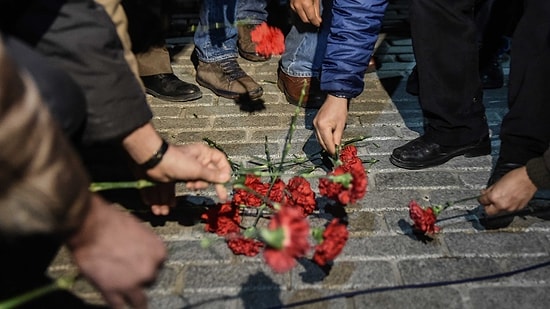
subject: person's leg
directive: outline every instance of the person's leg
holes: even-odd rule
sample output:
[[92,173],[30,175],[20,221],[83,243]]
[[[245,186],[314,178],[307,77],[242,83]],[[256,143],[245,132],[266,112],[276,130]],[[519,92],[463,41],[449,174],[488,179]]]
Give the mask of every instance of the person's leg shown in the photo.
[[194,36],[195,54],[198,59],[196,81],[202,86],[210,89],[217,95],[233,99],[257,99],[262,96],[264,89],[242,70],[237,61],[238,54],[237,43],[236,12],[237,0],[230,1],[204,0],[200,12],[200,20]]
[[296,105],[299,100],[304,81],[306,81],[308,86],[303,101],[304,107],[318,108],[322,105],[325,96],[320,89],[319,76],[324,55],[328,31],[328,26],[330,26],[332,1],[321,1],[321,6],[323,23],[320,29],[309,24],[303,23],[297,15],[292,12],[292,26],[285,39],[285,51],[281,57],[279,64],[278,77],[278,87],[284,94],[288,102]]
[[264,61],[269,60],[272,56],[264,56],[256,54],[256,44],[252,42],[250,33],[257,25],[267,21],[268,14],[266,9],[267,5],[267,0],[237,0],[236,18],[237,22],[238,38],[237,44],[239,53],[242,57],[250,61]]
[[413,0],[411,4],[410,12],[412,41],[418,70],[419,86],[419,99],[426,122],[425,132],[423,136],[394,150],[390,159],[393,164],[403,168],[416,169],[439,165],[458,155],[475,156],[490,154],[489,133],[482,98],[482,90],[478,72],[478,57],[477,28],[474,22],[474,0]]
[[128,29],[128,20],[120,0],[94,0],[98,3],[103,6],[104,9],[111,18],[116,27],[116,30],[120,40],[124,48],[124,57],[130,68],[140,83],[138,67],[137,61],[132,51],[132,44],[129,36]]
[[550,80],[547,75],[550,70],[550,46],[549,42],[550,34],[550,1],[540,1],[526,0],[524,16],[520,21],[513,36],[513,47],[511,53],[509,98],[509,111],[504,118],[501,127],[500,137],[501,141],[500,156],[499,160],[506,163],[515,163],[523,165],[532,158],[542,155],[550,143],[550,92]]
[[195,85],[180,80],[174,73],[172,69],[170,56],[166,46],[164,35],[163,22],[164,11],[161,3],[157,1],[145,1],[123,0],[122,5],[128,17],[128,29],[132,45],[132,50],[135,54],[137,62],[140,79],[143,82],[146,92],[160,99],[178,102],[194,100],[200,98],[202,94],[199,88]]

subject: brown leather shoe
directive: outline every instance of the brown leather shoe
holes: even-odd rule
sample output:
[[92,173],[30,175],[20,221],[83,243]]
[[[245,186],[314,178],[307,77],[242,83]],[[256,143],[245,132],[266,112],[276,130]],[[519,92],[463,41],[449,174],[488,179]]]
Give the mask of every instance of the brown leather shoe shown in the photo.
[[258,84],[248,75],[244,72],[237,62],[236,58],[231,58],[220,61],[209,63],[198,60],[196,79],[198,84],[209,89],[219,96],[231,99],[243,99],[248,98],[253,100],[260,98],[263,94],[263,88]]
[[307,84],[301,106],[307,108],[312,108],[317,109],[321,107],[327,95],[320,90],[320,82],[318,78],[296,77],[291,76],[285,73],[279,68],[278,71],[278,79],[277,84],[279,89],[284,93],[287,100],[290,104],[298,105],[300,98],[304,82],[305,80]]
[[250,33],[258,25],[250,24],[243,24],[237,26],[238,34],[238,39],[237,44],[240,56],[250,61],[256,62],[260,62],[269,60],[272,56],[265,57],[256,53],[256,43],[252,42]]

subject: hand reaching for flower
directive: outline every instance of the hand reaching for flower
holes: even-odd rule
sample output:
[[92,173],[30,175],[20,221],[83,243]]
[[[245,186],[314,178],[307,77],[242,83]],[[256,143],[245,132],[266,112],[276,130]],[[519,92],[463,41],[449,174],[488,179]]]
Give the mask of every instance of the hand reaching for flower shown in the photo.
[[[229,181],[231,176],[231,167],[225,155],[220,151],[203,144],[196,143],[185,145],[169,145],[159,163],[151,168],[145,170],[146,175],[151,179],[158,182],[171,183],[171,187],[165,186],[149,189],[143,196],[146,203],[152,207],[152,211],[158,215],[166,215],[175,203],[174,197],[173,182],[185,180],[187,189],[197,190],[207,188],[210,183],[215,184],[216,192],[221,201],[225,201],[229,195],[223,184]],[[123,146],[136,163],[140,164],[150,159],[152,153],[159,149],[162,140],[151,124],[147,124],[133,132],[123,140]]]
[[493,185],[488,188],[481,191],[481,195],[478,200],[485,208],[486,215],[495,215],[501,212],[513,212],[524,208],[537,191],[537,187],[532,182],[528,175],[525,167],[521,167],[509,172]]
[[345,98],[339,98],[328,94],[325,102],[319,110],[313,121],[315,128],[315,132],[317,139],[322,147],[324,149],[332,155],[336,152],[336,145],[340,145],[347,119],[348,112],[347,99]]

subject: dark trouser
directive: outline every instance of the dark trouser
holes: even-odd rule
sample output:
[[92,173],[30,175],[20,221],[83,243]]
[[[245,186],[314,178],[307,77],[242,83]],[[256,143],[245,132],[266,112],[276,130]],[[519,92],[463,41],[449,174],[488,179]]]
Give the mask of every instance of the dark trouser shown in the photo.
[[509,95],[509,111],[503,120],[500,133],[501,143],[500,158],[505,162],[524,164],[531,158],[541,156],[548,147],[550,142],[550,1],[532,0],[525,0],[524,14],[518,24],[513,37],[513,45],[511,55]]
[[482,98],[482,89],[478,74],[478,58],[477,29],[474,18],[475,0],[412,0],[410,11],[412,41],[419,75],[419,98],[427,123],[425,130],[425,136],[436,143],[446,146],[454,146],[467,144],[477,141],[489,133]]

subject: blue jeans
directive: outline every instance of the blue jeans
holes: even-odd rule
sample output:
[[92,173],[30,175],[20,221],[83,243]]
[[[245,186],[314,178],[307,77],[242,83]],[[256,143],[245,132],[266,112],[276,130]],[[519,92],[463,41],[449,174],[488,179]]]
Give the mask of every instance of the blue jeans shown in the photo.
[[204,62],[216,62],[232,58],[238,58],[238,53],[237,44],[238,34],[235,22],[244,20],[248,23],[260,23],[266,20],[267,16],[266,6],[267,4],[266,0],[204,0],[200,10],[199,24],[195,32],[194,37],[195,50],[197,54],[198,59]]
[[238,0],[236,18],[237,22],[256,25],[261,23],[267,20],[268,14],[266,10],[267,0]]
[[294,77],[319,77],[321,66],[324,56],[331,19],[332,0],[323,0],[321,4],[322,14],[322,24],[320,29],[308,24],[303,23],[297,15],[293,13],[293,24],[291,29],[285,39],[285,51],[281,57],[280,62],[280,69],[285,73]]

